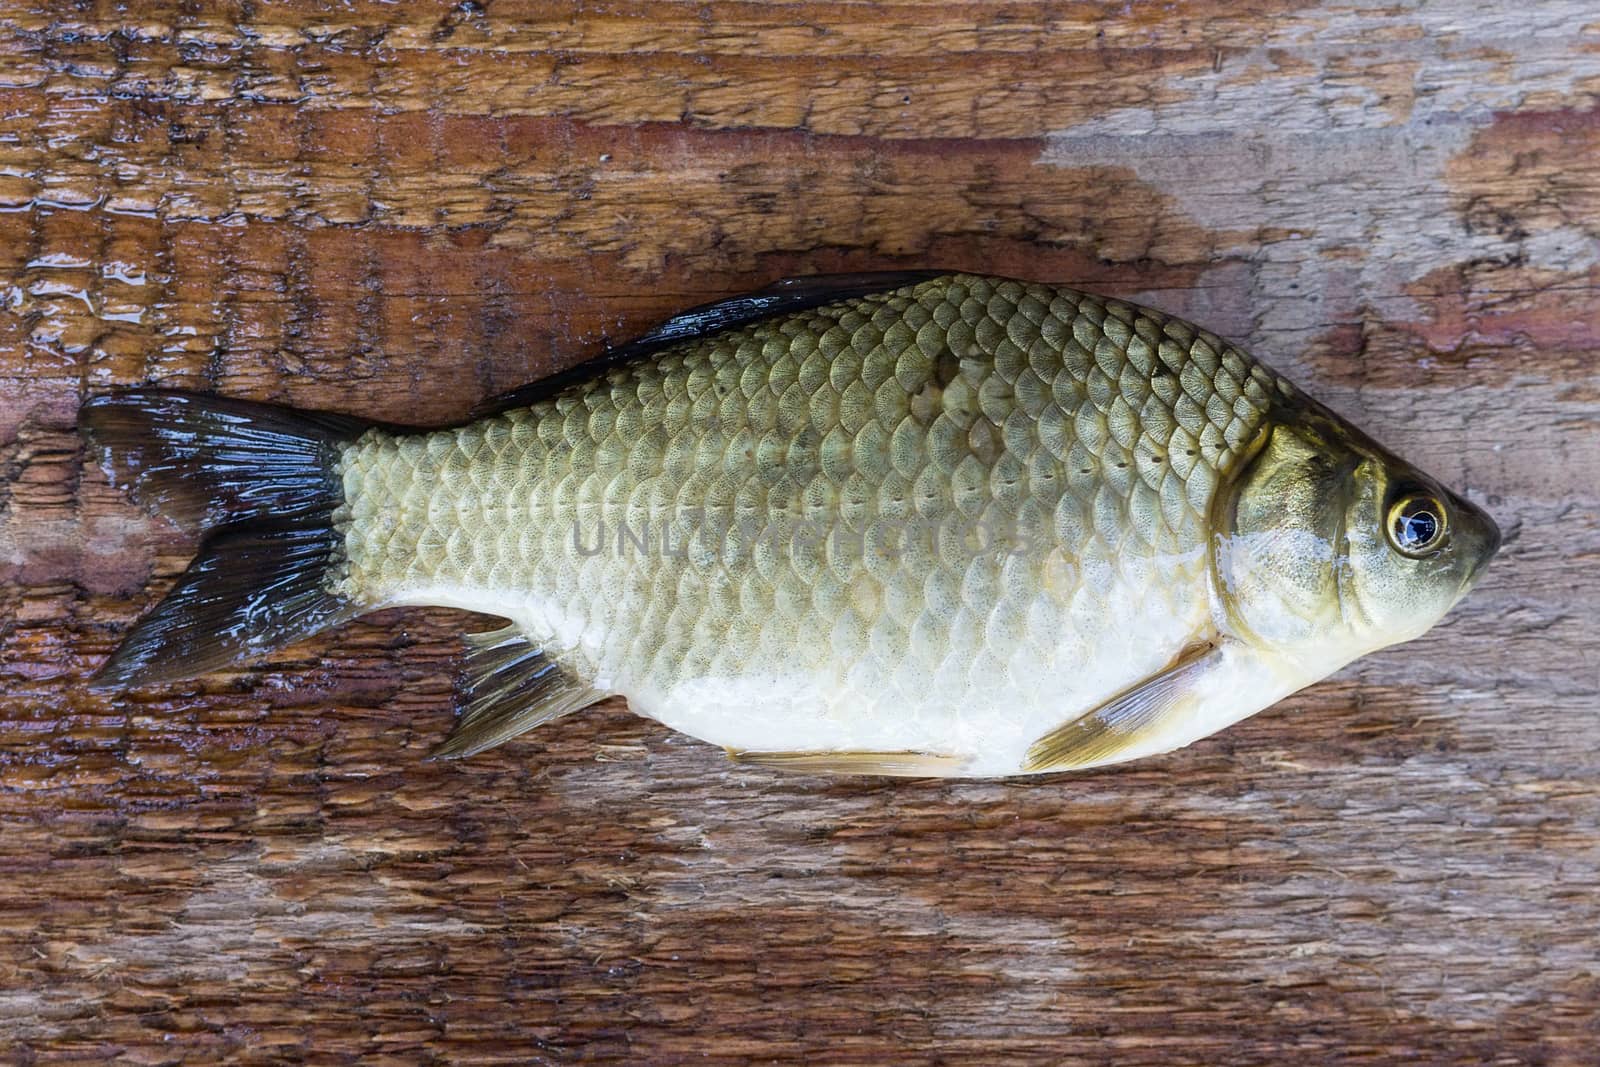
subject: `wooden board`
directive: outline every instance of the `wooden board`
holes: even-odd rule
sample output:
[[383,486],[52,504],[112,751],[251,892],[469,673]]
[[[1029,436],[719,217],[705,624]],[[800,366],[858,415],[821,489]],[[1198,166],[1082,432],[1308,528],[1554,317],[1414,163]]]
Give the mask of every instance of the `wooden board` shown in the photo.
[[[75,3],[14,0],[0,8],[0,1041],[14,1063],[282,1061],[507,1063],[1594,1063],[1600,1032],[1600,292],[1600,17],[1586,0],[1226,3],[675,3]],[[140,514],[82,464],[73,415],[84,397],[123,383],[159,383],[412,421],[450,421],[487,394],[575,362],[678,308],[797,272],[930,264],[1061,281],[1154,303],[1232,336],[1495,512],[1509,541],[1482,587],[1443,625],[1180,755],[1104,772],[1002,784],[835,780],[746,769],[615,708],[574,718],[466,764],[422,762],[449,725],[449,690],[465,614],[417,611],[376,616],[238,673],[137,696],[89,696],[82,680],[186,562],[193,540]]]

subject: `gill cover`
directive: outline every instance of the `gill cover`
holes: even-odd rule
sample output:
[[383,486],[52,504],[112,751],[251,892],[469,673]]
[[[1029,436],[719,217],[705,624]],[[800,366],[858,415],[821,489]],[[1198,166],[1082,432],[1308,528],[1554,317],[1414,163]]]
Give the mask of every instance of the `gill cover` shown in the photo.
[[1344,621],[1340,585],[1346,550],[1346,514],[1360,457],[1309,425],[1271,425],[1264,439],[1219,502],[1223,509],[1218,526],[1215,561],[1220,592],[1230,617],[1248,641],[1285,649],[1332,637]]

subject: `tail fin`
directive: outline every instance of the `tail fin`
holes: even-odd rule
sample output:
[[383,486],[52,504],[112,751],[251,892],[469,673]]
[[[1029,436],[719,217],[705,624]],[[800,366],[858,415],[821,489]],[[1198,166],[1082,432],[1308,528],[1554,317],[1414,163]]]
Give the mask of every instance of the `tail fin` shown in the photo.
[[332,581],[343,560],[342,536],[334,529],[333,516],[344,495],[336,470],[342,447],[366,431],[366,423],[344,417],[183,393],[134,391],[92,399],[80,410],[79,427],[112,480],[153,511],[210,529],[196,558],[165,599],[140,621],[92,681],[96,689],[163,683],[200,675],[279,648],[353,617],[363,610],[332,591]]

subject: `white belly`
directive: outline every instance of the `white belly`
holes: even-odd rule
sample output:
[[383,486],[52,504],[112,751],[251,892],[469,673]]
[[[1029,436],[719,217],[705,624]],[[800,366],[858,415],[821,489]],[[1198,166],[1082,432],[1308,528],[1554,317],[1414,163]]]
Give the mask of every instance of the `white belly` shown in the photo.
[[[763,627],[760,619],[742,619],[737,638],[687,625],[670,646],[659,635],[643,642],[628,622],[661,613],[640,590],[618,581],[622,594],[609,600],[430,585],[408,589],[392,603],[443,604],[509,617],[569,670],[602,692],[624,695],[633,711],[700,740],[734,750],[779,753],[869,752],[920,753],[953,758],[945,774],[974,777],[1022,774],[1028,750],[1038,739],[1166,668],[1187,646],[1216,632],[1202,559],[1189,557],[1160,566],[1145,562],[1126,575],[1111,568],[1108,581],[1075,585],[1064,598],[1042,584],[1021,603],[998,604],[986,617],[961,609],[940,624],[940,641],[929,643],[903,633],[897,642],[882,635],[893,630],[882,617],[840,616],[833,625]],[[1217,705],[1207,715],[1238,718],[1260,708],[1239,712]],[[1151,581],[1151,569],[1163,570],[1167,580]]]
[[827,661],[813,667],[776,646],[738,672],[672,679],[668,683],[618,664],[612,686],[627,696],[631,709],[686,734],[730,749],[766,752],[913,752],[960,758],[951,773],[975,777],[1022,773],[1028,748],[1041,737],[1161,670],[1210,626],[1209,608],[1200,602],[1179,611],[1163,599],[1161,612],[1112,619],[1086,632],[1061,633],[1055,649],[1041,651],[1028,641],[1004,650],[991,644],[968,655],[957,648],[936,664],[911,658],[895,663],[867,657],[843,669]]

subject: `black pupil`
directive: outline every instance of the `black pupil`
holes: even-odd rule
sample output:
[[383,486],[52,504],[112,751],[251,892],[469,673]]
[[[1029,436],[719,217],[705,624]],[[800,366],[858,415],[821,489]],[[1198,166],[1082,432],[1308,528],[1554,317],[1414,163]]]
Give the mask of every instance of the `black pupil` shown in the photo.
[[1435,515],[1425,510],[1421,510],[1414,513],[1402,516],[1400,520],[1398,533],[1401,544],[1408,548],[1416,548],[1430,543],[1438,532],[1438,521]]

